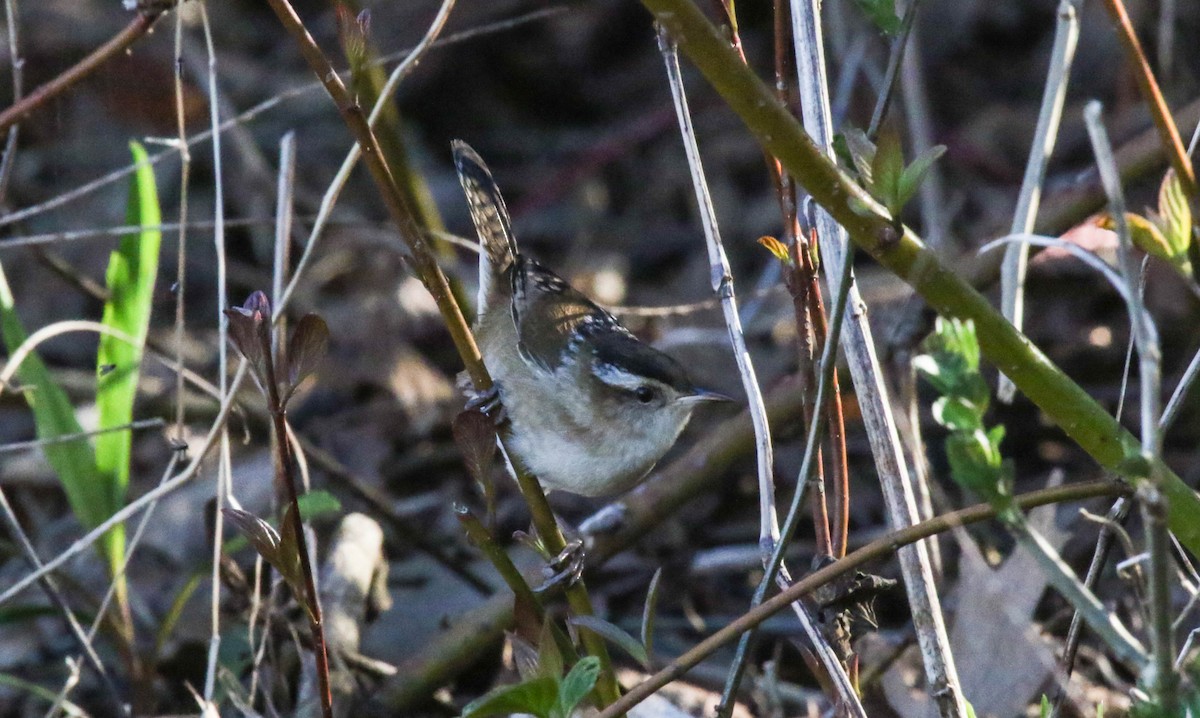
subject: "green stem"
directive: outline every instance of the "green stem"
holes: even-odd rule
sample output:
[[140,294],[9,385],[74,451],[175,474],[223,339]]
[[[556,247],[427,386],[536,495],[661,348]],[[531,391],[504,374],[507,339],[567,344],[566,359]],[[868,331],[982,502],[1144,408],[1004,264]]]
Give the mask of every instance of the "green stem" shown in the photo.
[[1028,551],[1038,564],[1047,580],[1068,600],[1091,629],[1104,640],[1121,660],[1141,668],[1147,665],[1149,659],[1145,649],[1135,637],[1109,613],[1092,592],[1083,585],[1074,572],[1062,559],[1051,545],[1031,527],[1023,513],[1016,509],[1005,509],[1000,512],[1001,521],[1018,543]]
[[[898,232],[882,207],[824,157],[792,115],[776,99],[770,89],[740,62],[735,52],[690,0],[641,0],[659,22],[672,34],[679,46],[738,115],[760,143],[777,158],[788,172],[847,230],[852,241],[909,284],[940,314],[974,321],[984,355],[1102,466],[1118,472],[1123,459],[1141,452],[1137,440],[996,311],[986,299],[950,269],[910,231]],[[1169,527],[1189,550],[1200,553],[1200,498],[1159,459],[1155,467],[1160,473]]]
[[535,611],[538,624],[544,622],[544,610],[540,601],[510,557],[496,542],[480,520],[464,506],[455,506],[455,515],[471,540],[484,554],[496,569],[505,583],[521,603]]
[[[268,0],[274,12],[296,41],[302,54],[336,105],[343,119],[362,149],[362,157],[390,214],[409,250],[409,263],[433,298],[475,389],[484,392],[492,387],[493,383],[470,329],[437,260],[382,153],[378,140],[361,108],[350,94],[323,52],[309,33],[288,0]],[[563,551],[565,541],[538,481],[530,472],[513,460],[519,486],[529,506],[534,525],[546,549],[553,555]],[[581,630],[581,637],[586,651],[600,660],[601,672],[596,689],[602,703],[608,705],[620,695],[605,642],[599,635],[589,630]],[[584,582],[577,582],[566,591],[569,606],[578,615],[594,614]],[[506,432],[501,432],[501,442],[507,442]]]

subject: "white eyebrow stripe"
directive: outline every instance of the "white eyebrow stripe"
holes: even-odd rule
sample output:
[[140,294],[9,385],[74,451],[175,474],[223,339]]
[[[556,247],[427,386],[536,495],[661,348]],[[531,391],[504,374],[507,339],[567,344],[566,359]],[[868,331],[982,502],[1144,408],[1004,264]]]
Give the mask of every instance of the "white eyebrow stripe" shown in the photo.
[[612,364],[599,362],[594,365],[595,376],[601,381],[616,388],[633,391],[648,383],[647,379],[631,373]]

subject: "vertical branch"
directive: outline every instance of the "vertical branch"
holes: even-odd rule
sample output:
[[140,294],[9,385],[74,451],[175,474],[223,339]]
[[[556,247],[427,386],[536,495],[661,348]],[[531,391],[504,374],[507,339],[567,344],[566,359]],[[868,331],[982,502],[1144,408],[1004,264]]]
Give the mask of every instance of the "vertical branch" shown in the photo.
[[1160,140],[1172,167],[1181,181],[1185,192],[1193,203],[1200,202],[1200,192],[1191,161],[1184,149],[1180,135],[1142,49],[1122,0],[1103,0],[1103,4],[1116,26],[1118,37],[1134,70],[1136,80],[1149,108],[1152,118],[1160,136]]
[[[848,300],[853,310],[852,321],[845,326],[842,342],[855,384],[893,528],[902,528],[916,523],[917,513],[915,500],[881,374],[865,312],[865,304],[850,278]],[[966,712],[934,583],[927,549],[922,542],[900,549],[899,557],[930,692],[943,718],[962,718]],[[818,2],[814,0],[791,0],[791,14],[805,130],[826,157],[832,157],[832,132]],[[847,254],[847,234],[826,210],[818,210],[818,229],[825,266],[839,266]],[[832,275],[828,275],[830,287],[836,293],[840,288]]]
[[664,61],[702,223],[710,265],[710,279],[713,292],[720,300],[732,349],[737,363],[743,387],[749,401],[749,409],[755,433],[759,486],[760,524],[759,544],[764,562],[768,559],[779,537],[778,517],[776,511],[773,472],[773,450],[767,416],[762,394],[746,344],[737,306],[730,266],[722,243],[693,128],[675,46],[661,29],[658,33],[658,42]]
[[[780,539],[759,583],[751,603],[752,610],[762,604],[771,585],[778,582],[784,588],[790,579],[784,573],[783,556],[799,523],[802,506],[814,471],[827,412],[817,412],[809,425],[805,445],[805,450],[791,504],[782,528]],[[818,407],[825,402],[825,394],[832,386],[832,380],[836,367],[838,341],[846,312],[854,252],[847,252],[843,260],[838,294],[836,298],[830,324],[829,338],[822,353],[815,403]],[[793,608],[844,702],[853,715],[863,715],[864,711],[845,670],[821,634],[813,629],[811,618],[802,604],[797,603]],[[757,631],[751,630],[741,636],[732,666],[723,691],[719,715],[728,718],[733,709],[733,698],[736,694],[744,672],[750,646]]]
[[273,352],[279,362],[282,343],[282,337],[286,336],[286,316],[282,309],[281,301],[285,284],[289,278],[291,235],[294,213],[293,201],[296,157],[295,130],[286,133],[280,142],[279,170],[277,184],[276,213],[272,292],[271,296],[273,305],[277,308],[273,319],[276,329],[273,335]]
[[186,132],[186,121],[184,101],[182,43],[183,39],[183,14],[176,11],[174,31],[174,99],[177,130],[177,146],[180,154],[179,209],[179,223],[177,241],[175,292],[174,339],[174,360],[179,369],[176,373],[175,400],[175,440],[179,446],[184,443],[185,399],[184,389],[185,376],[184,347],[187,227],[189,216],[189,194],[191,157]]
[[[472,333],[430,246],[423,235],[380,150],[379,143],[368,120],[296,13],[289,0],[268,0],[277,17],[296,42],[301,53],[327,92],[361,149],[361,153],[387,209],[409,250],[409,264],[436,303],[446,328],[476,390],[487,391],[493,384]],[[551,554],[560,553],[565,546],[565,540],[538,481],[527,469],[514,463],[517,482],[530,510],[537,533]],[[597,657],[601,664],[601,674],[596,687],[600,702],[607,705],[617,699],[619,691],[604,640],[592,630],[581,630],[582,641],[589,654]],[[590,598],[582,581],[566,588],[567,602],[577,615],[591,615],[593,611]],[[508,440],[507,432],[500,432],[502,447]]]
[[1119,239],[1118,252],[1122,277],[1125,284],[1131,327],[1139,357],[1141,420],[1141,451],[1149,469],[1147,480],[1138,483],[1137,495],[1145,528],[1147,550],[1149,554],[1149,595],[1153,670],[1152,675],[1153,693],[1165,715],[1174,715],[1177,705],[1177,676],[1174,669],[1174,651],[1170,599],[1170,536],[1166,525],[1167,501],[1162,492],[1162,478],[1159,463],[1162,447],[1161,442],[1160,351],[1157,331],[1142,302],[1137,269],[1125,215],[1125,203],[1111,146],[1102,121],[1100,102],[1090,101],[1084,111],[1088,131]]
[[[208,96],[212,129],[212,143],[214,184],[214,240],[216,258],[218,337],[218,376],[219,400],[223,403],[227,400],[229,388],[228,371],[228,320],[225,312],[227,301],[223,194],[223,178],[221,158],[220,112],[217,94],[216,56],[205,1],[201,0],[199,4],[208,58]],[[219,570],[223,539],[224,506],[227,495],[231,493],[231,463],[228,430],[224,425],[220,429],[216,501],[214,517],[211,587],[210,641],[203,696],[205,702],[211,702],[214,694],[220,638],[220,609],[221,585]]]
[[[24,59],[21,57],[17,0],[5,0],[5,10],[10,60],[12,70],[13,104],[19,103],[23,96],[23,71]],[[2,157],[0,161],[0,206],[6,203],[8,186],[15,160],[15,153],[19,132],[19,122],[14,122],[8,130]]]
[[[745,342],[738,314],[731,273],[721,240],[695,137],[674,43],[660,30],[658,40],[666,68],[703,225],[710,262],[711,281],[714,292],[720,298],[731,342],[745,391],[750,402],[749,408],[754,428],[758,465],[760,501],[760,547],[764,565],[770,565],[772,555],[778,552],[781,546],[774,494],[772,449],[765,406]],[[840,673],[839,692],[847,705],[854,706],[858,704],[844,670],[803,606],[797,603],[795,608],[827,671],[836,678]]]
[[[1009,234],[1027,234],[1033,232],[1047,163],[1055,145],[1067,88],[1067,82],[1078,38],[1079,28],[1075,3],[1071,0],[1060,0],[1057,13],[1054,42],[1037,124]],[[1001,280],[1002,294],[1002,311],[1018,330],[1022,330],[1024,310],[1024,289],[1029,249],[1026,243],[1008,245],[1005,254]],[[996,396],[1001,403],[1011,403],[1017,388],[1008,377],[1001,373]]]

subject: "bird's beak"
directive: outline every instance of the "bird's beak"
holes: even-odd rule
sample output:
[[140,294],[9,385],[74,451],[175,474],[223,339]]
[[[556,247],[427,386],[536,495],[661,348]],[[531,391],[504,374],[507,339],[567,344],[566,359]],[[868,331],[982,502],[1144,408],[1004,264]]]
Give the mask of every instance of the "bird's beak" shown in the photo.
[[680,397],[679,401],[686,403],[719,402],[731,402],[736,401],[730,397],[720,393],[700,388],[695,388],[691,394]]

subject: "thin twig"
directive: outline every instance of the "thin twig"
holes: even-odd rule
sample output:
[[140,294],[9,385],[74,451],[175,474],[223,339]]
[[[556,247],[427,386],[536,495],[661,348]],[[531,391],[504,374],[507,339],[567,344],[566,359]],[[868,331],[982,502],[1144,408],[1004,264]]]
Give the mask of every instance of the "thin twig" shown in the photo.
[[[144,165],[154,165],[177,153],[177,147],[149,156],[145,162],[122,167],[44,202],[0,217],[0,226],[10,225],[57,208],[121,180],[140,169]],[[566,12],[570,8],[564,5],[536,10],[516,17],[502,20],[452,34],[435,43],[432,47],[443,47],[468,41],[487,35],[512,29]],[[285,101],[299,97],[309,92],[321,89],[321,82],[311,82],[292,88],[259,103],[222,123],[218,129],[223,132],[233,127],[255,119],[263,113],[280,105]],[[192,146],[211,138],[213,133],[209,130],[205,130],[193,135],[186,144]],[[380,63],[391,61],[409,54],[411,50],[404,50],[378,59]]]
[[[410,251],[409,263],[437,304],[442,318],[476,391],[487,391],[493,384],[468,325],[437,259],[419,227],[380,151],[379,144],[366,117],[307,30],[288,0],[269,0],[272,9],[296,42],[307,63],[326,89],[346,124],[362,148],[362,154],[386,208]],[[553,555],[563,551],[565,540],[537,478],[515,461],[517,483],[529,506],[535,527],[546,549]],[[611,703],[619,693],[606,646],[602,638],[591,630],[582,630],[581,636],[588,653],[599,658],[602,672],[596,687],[601,704]],[[594,612],[584,583],[578,582],[567,589],[567,601],[577,615],[590,615]],[[508,431],[500,431],[502,446],[508,441]]]
[[[759,479],[760,551],[764,565],[770,565],[772,557],[782,553],[775,499],[773,471],[773,454],[765,404],[745,342],[738,314],[730,267],[721,240],[696,141],[674,44],[663,32],[659,32],[658,41],[665,65],[704,230],[710,263],[710,277],[714,293],[721,298],[727,329],[749,404],[750,413],[754,427]],[[805,607],[797,605],[796,609],[806,634],[820,657],[824,667],[835,680],[841,699],[854,715],[865,716],[851,683],[836,655],[818,629]],[[824,406],[819,397],[817,407]]]
[[773,451],[769,425],[762,393],[746,343],[739,315],[730,265],[722,241],[700,155],[674,44],[663,31],[657,34],[659,49],[664,61],[704,233],[709,260],[710,280],[713,292],[720,299],[729,338],[755,429],[760,519],[759,540],[764,562],[768,559],[779,539],[779,528],[775,502],[775,490],[773,472]]
[[[289,300],[315,253],[316,247],[331,216],[332,212],[349,177],[361,157],[363,145],[356,141],[351,147],[323,196],[309,236],[291,279],[282,293],[278,296],[280,306]],[[367,119],[368,126],[373,128],[389,107],[399,83],[413,71],[424,56],[435,45],[457,0],[443,0],[441,7],[421,40],[392,72],[378,94],[376,101]]]
[[515,597],[518,604],[534,612],[538,625],[544,621],[544,610],[541,602],[525,578],[502,547],[498,544],[484,525],[466,506],[455,505],[455,514],[470,539],[483,553],[492,564]]
[[[900,528],[917,522],[916,501],[888,400],[862,298],[852,284],[848,301],[853,309],[852,321],[846,324],[842,342],[862,410],[892,527]],[[898,552],[929,689],[943,718],[964,718],[966,709],[951,652],[927,550],[924,544],[916,544]],[[823,156],[831,158],[833,135],[829,111],[824,54],[818,0],[791,0],[791,13],[805,130]],[[826,210],[818,210],[818,228],[821,250],[826,266],[840,266],[847,251],[847,233]],[[831,291],[839,291],[829,276]]]
[[[1057,12],[1054,41],[1037,123],[1009,234],[1031,233],[1034,227],[1047,165],[1056,141],[1067,89],[1067,84],[1079,34],[1077,9],[1073,0],[1060,0]],[[1028,258],[1028,245],[1018,244],[1007,247],[1001,277],[1003,313],[1019,331],[1023,328],[1025,283]],[[1016,387],[1009,378],[1001,374],[996,393],[999,401],[1008,405],[1015,396]]]
[[1015,512],[1011,515],[1001,514],[1001,521],[1015,539],[1033,558],[1047,580],[1075,609],[1096,635],[1103,639],[1118,659],[1140,667],[1147,666],[1148,658],[1142,645],[1078,578],[1071,568],[1043,536],[1034,530],[1022,513]]
[[[184,358],[187,240],[191,155],[187,141],[183,78],[183,12],[175,12],[174,50],[174,93],[177,134],[177,148],[180,154],[179,209],[176,261],[176,276],[174,286],[175,305],[174,324],[174,361],[180,368],[186,367]],[[176,401],[175,424],[175,442],[183,443],[185,435],[185,371],[177,371],[176,376],[175,397]]]
[[0,444],[0,454],[10,453],[39,448],[54,444],[67,443],[81,439],[122,431],[162,427],[166,422],[160,418],[137,420],[120,425],[99,429],[59,435],[41,439]]
[[[205,1],[198,3],[204,34],[208,60],[208,101],[210,112],[214,183],[214,244],[216,259],[216,283],[218,330],[218,386],[221,401],[223,405],[229,395],[228,360],[228,319],[225,313],[228,301],[224,219],[224,202],[220,123],[220,110],[217,87],[217,60]],[[203,694],[204,701],[211,703],[214,694],[220,642],[220,623],[221,587],[220,572],[225,502],[232,494],[230,445],[227,427],[223,426],[220,431],[213,533],[210,618],[210,638]]]
[[[894,531],[849,554],[843,559],[819,569],[717,631],[674,660],[663,669],[628,691],[620,700],[599,713],[598,718],[612,718],[628,710],[662,687],[686,674],[688,670],[739,635],[762,622],[818,588],[875,560],[890,555],[898,549],[953,528],[996,517],[996,510],[989,505],[978,505],[939,516],[930,520]],[[1016,504],[1024,509],[1055,503],[1101,496],[1118,495],[1128,491],[1128,487],[1101,480],[1039,490],[1015,497]]]
[[1148,481],[1139,482],[1137,495],[1143,520],[1149,556],[1149,600],[1154,667],[1152,677],[1154,695],[1165,715],[1174,715],[1177,701],[1177,675],[1173,668],[1174,652],[1169,582],[1170,538],[1166,523],[1165,499],[1161,492],[1161,480],[1156,465],[1162,456],[1160,378],[1161,355],[1156,327],[1146,313],[1138,287],[1138,270],[1133,257],[1129,229],[1125,216],[1125,202],[1111,146],[1102,119],[1100,102],[1090,101],[1083,112],[1119,240],[1118,254],[1126,292],[1132,332],[1135,338],[1139,360],[1141,419],[1141,452],[1149,467]]
[[230,412],[233,402],[229,397],[235,394],[248,373],[246,363],[242,361],[229,384],[230,393],[220,408],[207,435],[195,455],[184,469],[176,475],[122,508],[48,561],[40,569],[17,581],[0,594],[0,605],[4,604],[46,574],[56,570],[75,556],[91,547],[111,529],[191,480],[197,475],[202,461],[215,443]]
[[1160,422],[1160,433],[1164,436],[1173,424],[1193,383],[1200,372],[1200,349],[1194,355],[1167,403]]
[[902,65],[908,40],[911,35],[920,0],[911,0],[905,10],[900,30],[891,46],[881,91],[877,98],[867,132],[868,138],[875,139],[887,114],[894,96],[896,81]]
[[67,70],[0,112],[0,132],[4,132],[64,92],[85,77],[93,73],[111,59],[122,54],[136,41],[149,31],[164,10],[151,2],[147,7],[139,9],[133,20],[115,36]]
[[[900,77],[904,108],[911,147],[917,152],[933,146],[933,121],[931,117],[929,95],[926,85],[925,69],[919,52],[905,52]],[[918,190],[919,211],[926,240],[932,247],[940,248],[946,245],[949,228],[946,204],[947,197],[941,163],[933,163]],[[914,26],[910,31],[910,43],[920,48],[920,30]]]
[[1193,203],[1200,202],[1200,192],[1191,161],[1184,149],[1178,130],[1134,30],[1122,0],[1103,0],[1103,4],[1116,26],[1118,38],[1134,71],[1135,76],[1159,134],[1161,142],[1170,163],[1181,183],[1186,194]]
[[[83,654],[96,671],[119,712],[128,716],[129,710],[111,677],[97,654],[89,636],[85,634],[81,625],[52,578],[48,575],[43,577],[38,581],[46,595],[62,615],[72,634],[79,643]],[[32,543],[19,522],[1,486],[0,489],[0,508],[10,533],[17,541],[27,561],[35,571],[41,568],[42,564]]]
[[[5,0],[5,9],[10,60],[12,71],[13,103],[19,102],[23,97],[23,76],[24,60],[21,56],[19,26],[19,15],[16,0]],[[0,207],[6,204],[8,187],[15,161],[16,148],[19,133],[20,123],[16,121],[8,130],[0,166]]]
[[[781,537],[764,569],[764,574],[751,601],[752,608],[762,604],[771,585],[781,579],[780,588],[786,588],[791,579],[784,574],[784,556],[799,523],[807,489],[812,480],[818,461],[821,438],[828,416],[827,412],[816,412],[810,423],[805,443],[805,450],[792,499],[781,533]],[[815,405],[822,406],[831,387],[838,356],[838,338],[841,334],[849,295],[854,253],[849,250],[843,259],[838,294],[834,302],[827,341],[820,362]],[[742,636],[723,690],[719,711],[723,715],[729,715],[743,675],[754,636],[752,630]],[[831,676],[840,683],[845,671],[835,656],[833,669],[827,667]],[[823,658],[828,649],[826,642],[822,636],[819,641],[812,641]],[[856,698],[847,704],[852,706],[858,703]],[[859,704],[857,710],[863,710]]]
[[[280,145],[276,200],[276,216],[271,300],[273,306],[285,305],[283,293],[285,284],[291,276],[290,269],[291,232],[294,215],[294,190],[296,155],[295,130],[286,133],[281,140]],[[276,330],[273,336],[274,344],[272,348],[276,361],[280,361],[281,342],[286,335],[286,315],[282,312],[277,312],[275,319]],[[313,244],[315,240],[309,239],[308,248]]]
[[[1107,561],[1116,532],[1114,528],[1122,522],[1128,514],[1131,503],[1126,497],[1121,497],[1113,504],[1099,533],[1093,555],[1084,579],[1084,586],[1089,590],[1093,590]],[[1083,620],[1080,612],[1076,610],[1072,618],[1064,648],[1061,664],[1063,671],[1063,679],[1060,683],[1050,718],[1056,717],[1067,694],[1066,685],[1073,672],[1083,626]]]

